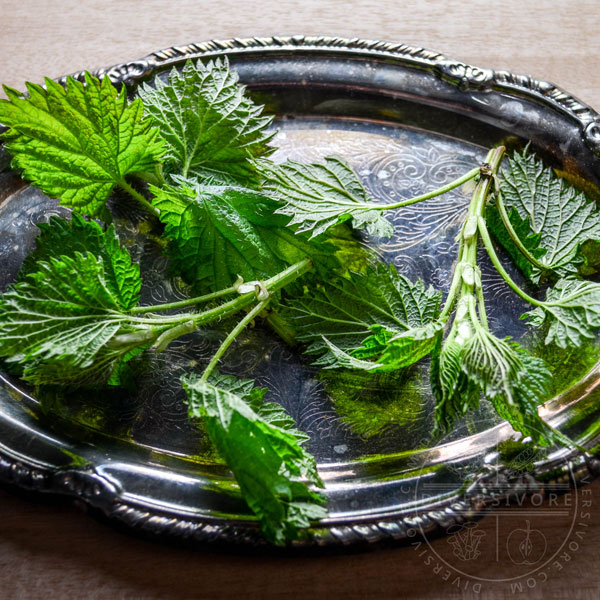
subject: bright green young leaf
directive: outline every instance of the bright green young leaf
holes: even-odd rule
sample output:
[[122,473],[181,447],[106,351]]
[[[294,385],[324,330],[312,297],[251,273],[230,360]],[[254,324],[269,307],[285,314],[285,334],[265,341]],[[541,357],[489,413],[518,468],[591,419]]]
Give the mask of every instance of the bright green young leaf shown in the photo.
[[119,281],[121,287],[116,288],[107,281],[103,260],[90,254],[75,253],[73,257],[65,256],[39,262],[37,271],[29,273],[23,280],[10,287],[0,301],[0,356],[7,357],[8,361],[21,363],[25,368],[24,378],[33,383],[94,383],[108,380],[117,360],[136,347],[151,342],[159,334],[147,325],[130,325],[125,310],[139,289],[139,282],[125,279]]
[[364,266],[370,259],[370,254],[355,241],[340,235],[331,235],[325,239],[309,240],[301,234],[297,235],[285,227],[285,217],[274,214],[278,205],[272,199],[256,191],[238,186],[207,185],[173,176],[179,187],[152,188],[154,206],[160,210],[160,220],[166,225],[164,235],[169,241],[169,250],[174,271],[198,290],[214,290],[231,286],[239,275],[246,281],[258,280],[270,276],[303,259],[310,258],[318,271],[324,276],[341,271],[344,260],[353,251],[353,259]]
[[309,489],[308,482],[322,487],[314,459],[302,446],[307,436],[298,433],[291,418],[271,403],[261,404],[264,391],[252,392],[252,381],[236,382],[233,377],[219,376],[206,383],[193,374],[181,378],[188,397],[188,411],[191,418],[202,420],[213,443],[235,476],[245,501],[258,518],[265,537],[273,543],[281,545],[298,537],[298,530],[310,526],[310,521],[326,517],[323,497]]
[[[433,345],[440,328],[433,325],[439,313],[441,293],[430,287],[426,288],[421,280],[413,283],[397,272],[394,266],[379,263],[375,268],[370,268],[365,275],[353,274],[350,279],[335,279],[309,291],[305,296],[290,303],[289,316],[297,333],[298,340],[310,344],[307,353],[321,355],[315,364],[331,368],[339,367],[390,370],[411,364],[429,352]],[[375,358],[375,364],[363,359]]]
[[292,160],[277,165],[267,161],[262,161],[258,164],[265,180],[261,188],[285,203],[277,212],[292,218],[288,224],[295,228],[297,232],[310,232],[312,236],[318,236],[337,224],[351,220],[355,229],[366,228],[369,233],[384,237],[390,237],[394,234],[392,225],[373,204],[367,193],[354,172],[342,159],[335,157],[327,157],[324,163],[303,164]]
[[167,84],[157,77],[154,82],[154,87],[145,84],[140,91],[145,108],[153,117],[160,128],[162,138],[167,142],[166,171],[186,177],[208,178],[224,183],[237,182],[247,186],[252,181],[259,183],[252,160],[271,154],[274,149],[267,145],[275,133],[267,131],[273,117],[261,116],[262,108],[248,99],[236,73],[229,70],[228,60],[217,59],[206,64],[187,62],[181,73],[174,69],[169,75]]
[[157,136],[158,130],[152,129],[150,120],[143,118],[143,106],[139,99],[128,104],[125,88],[119,94],[106,76],[102,82],[86,72],[84,84],[70,77],[65,88],[50,79],[45,79],[46,89],[31,83],[27,84],[29,97],[25,97],[15,90],[4,87],[8,100],[0,100],[0,122],[10,128],[3,136],[13,159],[13,167],[23,169],[23,176],[51,197],[59,198],[61,204],[88,215],[98,215],[114,186],[123,183],[126,175],[137,171],[152,170],[163,152],[163,146]]
[[450,433],[465,414],[479,406],[481,393],[476,384],[469,379],[462,369],[462,362],[463,344],[456,341],[456,335],[453,328],[444,343],[439,337],[431,353],[430,382],[432,391],[436,399],[434,436],[444,433]]
[[468,317],[454,325],[446,340],[432,351],[431,383],[436,400],[436,432],[451,431],[457,421],[469,411],[478,408],[481,395],[485,396],[494,406],[499,415],[509,421],[512,427],[543,446],[556,442],[571,444],[569,440],[547,425],[538,415],[538,407],[548,399],[551,374],[541,359],[532,356],[517,343],[497,338],[479,323],[473,324]]
[[[521,218],[528,221],[530,232],[527,237],[540,235],[539,248],[546,251],[543,255],[539,254],[538,259],[548,270],[562,276],[577,274],[578,266],[583,260],[579,253],[582,245],[588,240],[600,240],[600,211],[594,201],[590,199],[583,193],[559,178],[533,154],[526,151],[521,154],[516,153],[509,161],[508,169],[502,172],[500,183],[501,193],[508,210],[515,208]],[[536,282],[540,274],[533,270],[532,279]],[[505,236],[499,235],[500,242],[504,244]],[[522,236],[524,232],[522,227],[518,235]],[[527,245],[527,238],[520,238]]]
[[545,322],[549,322],[549,327],[545,342],[548,344],[553,343],[562,348],[580,346],[586,338],[593,338],[596,332],[600,327],[600,284],[593,282],[574,279],[560,279],[555,286],[547,291],[546,299],[543,305],[525,314],[534,326],[540,326]]
[[121,246],[113,224],[104,233],[98,223],[86,220],[74,212],[71,220],[53,216],[48,223],[39,224],[40,233],[36,239],[36,248],[26,259],[19,273],[19,279],[23,280],[28,274],[38,270],[40,262],[50,262],[54,257],[63,256],[74,258],[76,253],[90,253],[102,259],[103,273],[107,286],[125,312],[138,304],[141,282],[139,266],[133,263],[128,251]]

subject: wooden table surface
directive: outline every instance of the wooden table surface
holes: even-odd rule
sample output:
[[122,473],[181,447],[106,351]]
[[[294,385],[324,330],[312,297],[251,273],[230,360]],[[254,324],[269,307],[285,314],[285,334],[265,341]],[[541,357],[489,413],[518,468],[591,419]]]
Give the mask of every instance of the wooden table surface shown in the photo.
[[[34,81],[138,58],[156,49],[210,39],[304,33],[400,41],[433,49],[472,64],[526,73],[555,82],[592,106],[600,110],[600,37],[597,30],[598,0],[507,0],[495,3],[486,0],[399,2],[395,0],[341,0],[293,2],[289,0],[204,1],[113,0],[93,1],[1,0],[0,82],[22,89],[25,80]],[[511,576],[513,567],[484,553],[464,578],[448,577],[435,561],[455,561],[453,547],[446,538],[435,541],[429,549],[412,546],[366,554],[299,559],[232,556],[167,547],[121,535],[64,504],[20,497],[0,490],[0,597],[5,598],[286,598],[368,598],[600,598],[600,553],[596,552],[600,533],[600,481],[580,491],[592,507],[585,531],[559,561],[516,586],[506,581],[491,584],[483,580]],[[542,533],[550,544],[569,539],[571,517],[550,514],[547,503],[529,516],[530,527]],[[478,526],[485,535],[496,535],[496,520],[490,517]]]

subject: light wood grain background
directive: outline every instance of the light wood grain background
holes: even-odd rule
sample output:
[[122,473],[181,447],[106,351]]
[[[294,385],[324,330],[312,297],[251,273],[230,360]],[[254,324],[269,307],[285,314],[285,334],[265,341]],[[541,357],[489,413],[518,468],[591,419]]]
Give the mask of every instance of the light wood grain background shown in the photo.
[[[400,2],[396,0],[305,2],[285,0],[155,1],[0,0],[0,82],[22,89],[26,80],[40,82],[43,76],[55,77],[86,68],[91,69],[141,57],[156,49],[208,39],[302,33],[383,39],[426,47],[479,66],[507,69],[555,82],[595,108],[600,110],[600,36],[597,31],[599,0],[505,0],[496,3],[484,0]],[[525,593],[513,593],[509,584],[484,585],[479,594],[465,580],[458,584],[443,580],[413,547],[360,555],[294,559],[240,557],[172,548],[126,537],[59,503],[21,498],[0,490],[0,598],[323,598],[557,598],[590,599],[600,597],[600,557],[596,547],[600,534],[600,482],[591,485],[592,524],[570,560],[549,571],[545,582],[538,581]],[[569,518],[533,517],[531,525],[543,532],[550,541],[568,536]],[[507,567],[484,555],[475,568],[479,576],[501,575]],[[432,545],[441,557],[451,558],[451,546],[443,538]],[[489,534],[495,529],[491,518],[480,527]]]

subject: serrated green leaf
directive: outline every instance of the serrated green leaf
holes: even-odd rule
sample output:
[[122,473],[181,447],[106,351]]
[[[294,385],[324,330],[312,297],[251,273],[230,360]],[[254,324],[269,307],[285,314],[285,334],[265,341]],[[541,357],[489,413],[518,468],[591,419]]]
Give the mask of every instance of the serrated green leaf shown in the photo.
[[383,216],[381,211],[373,208],[373,203],[352,169],[339,157],[326,157],[324,163],[304,164],[290,160],[281,164],[276,164],[263,160],[258,164],[265,180],[261,189],[272,194],[285,204],[276,212],[291,218],[289,224],[298,232],[310,232],[312,237],[318,236],[340,223],[350,220],[355,229],[365,228],[371,234],[390,238],[393,234],[393,228],[390,222]]
[[[521,154],[517,153],[509,160],[508,169],[502,172],[500,183],[500,190],[508,209],[514,208],[522,219],[528,219],[531,234],[540,236],[539,248],[546,250],[545,254],[537,257],[547,270],[552,271],[561,276],[577,274],[578,266],[583,260],[579,253],[581,245],[587,241],[600,239],[600,212],[595,202],[572,186],[560,179],[533,154],[525,151]],[[540,275],[534,268],[531,277],[536,282]]]
[[262,108],[247,98],[235,72],[230,71],[227,59],[219,59],[205,63],[188,61],[180,73],[174,69],[169,75],[167,84],[157,77],[154,82],[154,87],[145,84],[139,92],[146,109],[160,127],[161,135],[168,147],[165,172],[202,179],[210,178],[223,183],[237,182],[246,185],[251,181],[259,182],[252,159],[269,155],[274,149],[267,145],[275,133],[267,131],[273,117],[261,116]]
[[432,351],[432,365],[431,369],[432,389],[436,398],[436,433],[451,431],[456,421],[469,411],[478,407],[481,395],[485,396],[494,406],[498,414],[509,422],[514,429],[533,439],[539,445],[548,445],[554,442],[572,445],[570,440],[547,425],[538,415],[538,407],[548,399],[551,374],[541,359],[532,356],[517,343],[497,338],[479,323],[473,323],[468,317],[462,321],[455,323],[447,339]]
[[595,333],[600,327],[600,284],[588,281],[583,281],[575,279],[560,279],[553,288],[548,289],[543,305],[523,315],[529,318],[529,322],[535,326],[541,326],[544,322],[549,321],[549,329],[545,340],[546,344],[553,343],[562,348],[570,346],[579,346],[587,339],[593,338]]
[[543,446],[555,443],[572,446],[573,442],[568,438],[548,425],[538,414],[538,407],[544,403],[549,397],[549,391],[551,374],[546,367],[544,361],[531,355],[520,347],[516,347],[522,367],[512,386],[511,397],[502,394],[489,398],[500,417],[508,421],[514,429],[532,438],[535,443]]
[[258,412],[250,406],[259,404],[257,397],[250,398],[249,382],[236,383],[232,378],[222,376],[216,381],[219,385],[201,381],[199,377],[189,375],[182,378],[182,384],[188,396],[189,413],[191,418],[202,419],[210,438],[236,478],[243,496],[250,508],[259,518],[264,535],[269,541],[280,545],[297,537],[299,529],[310,526],[310,521],[326,517],[326,511],[323,507],[324,498],[309,489],[307,482],[322,486],[313,457],[302,448],[303,438],[299,438],[295,429],[287,427],[293,422],[290,417],[283,417],[281,410],[275,410],[271,403],[258,406]]
[[203,185],[194,180],[178,179],[179,187],[167,186],[152,189],[154,196],[153,205],[160,210],[160,219],[165,225],[165,237],[170,240],[169,252],[174,270],[197,289],[207,288],[213,290],[232,286],[238,275],[247,281],[255,280],[278,273],[287,265],[275,255],[265,241],[261,229],[249,220],[244,214],[248,205],[252,207],[269,200],[253,190],[229,186]]
[[438,337],[431,353],[430,382],[433,394],[436,399],[434,418],[435,418],[434,436],[451,432],[459,420],[468,412],[477,408],[480,402],[481,393],[478,387],[466,375],[462,369],[462,359],[463,345],[456,342],[455,336],[452,331],[443,343]]
[[370,253],[356,242],[340,234],[317,240],[308,240],[304,235],[296,235],[284,227],[284,217],[274,214],[276,206],[273,200],[254,190],[237,186],[202,185],[195,180],[184,180],[175,176],[178,187],[151,188],[155,196],[153,203],[160,211],[160,220],[166,225],[164,235],[170,241],[168,251],[171,257],[173,270],[197,290],[226,288],[232,285],[239,275],[246,281],[257,280],[274,275],[289,266],[309,257],[321,276],[330,276],[334,272],[344,272],[342,265],[349,253],[354,252],[353,260],[364,265],[371,259]]
[[87,221],[74,212],[70,221],[56,216],[51,217],[49,223],[42,223],[38,225],[40,232],[36,239],[36,248],[25,260],[19,274],[19,280],[24,280],[28,274],[37,271],[40,262],[48,262],[55,257],[62,256],[74,257],[76,253],[88,252],[102,259],[103,273],[107,286],[117,299],[125,312],[138,304],[141,284],[139,266],[132,262],[128,251],[121,246],[113,224],[103,231],[99,224],[93,221]]
[[163,152],[163,146],[157,137],[158,129],[152,129],[150,120],[143,118],[143,107],[139,98],[128,105],[125,87],[119,94],[106,76],[102,82],[86,72],[84,84],[69,76],[66,88],[49,79],[45,79],[46,89],[31,83],[27,84],[28,98],[9,88],[4,88],[8,100],[0,100],[0,122],[11,128],[3,136],[13,157],[13,167],[23,169],[23,176],[51,197],[59,198],[62,205],[93,216],[99,214],[114,186],[123,181],[125,176],[133,172],[153,169]]
[[132,294],[121,289],[116,294],[107,283],[103,260],[88,253],[84,254],[76,252],[72,257],[64,256],[39,263],[37,271],[29,273],[26,278],[10,287],[0,300],[0,356],[5,356],[10,361],[22,363],[25,367],[25,379],[34,383],[69,383],[82,382],[91,383],[108,379],[116,360],[135,347],[151,341],[156,335],[148,325],[130,326],[122,297],[130,298]]
[[[354,357],[354,368],[369,368],[363,358],[372,358],[380,352],[389,363],[386,368],[391,369],[410,363],[405,358],[411,355],[416,361],[428,352],[427,347],[440,329],[426,327],[434,323],[439,313],[441,293],[425,286],[421,280],[413,283],[398,273],[393,265],[387,266],[380,263],[376,267],[368,269],[365,275],[353,274],[350,279],[336,279],[308,292],[305,297],[295,299],[290,303],[288,314],[297,333],[298,340],[310,344],[307,353],[321,355],[315,364],[332,368],[339,366],[349,367],[350,360],[344,354]],[[397,345],[394,349],[388,348],[387,343],[395,337]]]

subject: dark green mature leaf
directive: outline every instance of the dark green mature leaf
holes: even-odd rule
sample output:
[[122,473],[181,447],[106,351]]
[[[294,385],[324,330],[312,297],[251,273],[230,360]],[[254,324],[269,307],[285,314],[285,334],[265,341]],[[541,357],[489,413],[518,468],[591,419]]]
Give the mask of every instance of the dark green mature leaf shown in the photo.
[[103,273],[107,286],[118,301],[123,310],[128,310],[138,304],[141,282],[139,266],[132,262],[128,251],[121,246],[113,224],[104,233],[99,224],[93,221],[87,221],[74,212],[70,221],[56,216],[51,217],[49,223],[39,223],[40,233],[36,239],[36,248],[26,259],[19,273],[19,279],[24,280],[27,275],[38,270],[40,262],[48,262],[55,257],[64,256],[74,258],[76,253],[88,252],[102,259]]
[[[537,259],[550,271],[554,271],[560,276],[567,276],[577,273],[578,265],[584,260],[579,254],[581,246],[587,241],[600,239],[600,211],[595,202],[557,176],[531,153],[526,151],[521,154],[516,153],[509,161],[508,169],[501,174],[500,189],[506,205],[508,209],[514,208],[522,219],[528,220],[531,235],[540,234],[539,248],[547,251]],[[534,270],[531,276],[533,281],[537,281],[541,275]],[[526,238],[520,238],[526,243]],[[502,244],[504,238],[500,236]],[[520,235],[524,233],[522,228]]]
[[258,182],[252,159],[269,155],[274,149],[267,145],[275,133],[266,131],[273,118],[261,116],[262,106],[256,105],[244,95],[244,87],[240,85],[238,75],[229,69],[228,61],[218,59],[203,65],[199,60],[195,65],[189,60],[180,73],[174,69],[169,75],[167,85],[157,77],[154,82],[155,88],[145,84],[140,91],[146,109],[154,118],[168,147],[166,171],[186,177],[210,178],[225,183],[237,182],[246,185],[251,181]]
[[139,98],[128,105],[125,88],[119,94],[106,76],[102,82],[86,72],[84,85],[69,76],[66,88],[49,79],[45,79],[46,89],[31,83],[27,84],[29,97],[25,98],[15,90],[4,87],[8,100],[0,100],[0,122],[11,128],[3,136],[13,157],[13,166],[22,169],[25,177],[47,194],[60,199],[61,204],[90,215],[97,215],[114,187],[123,181],[126,175],[133,172],[153,169],[163,152],[163,144],[157,139],[158,129],[151,129],[151,121],[143,118],[143,107]]
[[277,165],[264,160],[259,163],[261,173],[265,179],[262,189],[271,193],[286,204],[276,211],[291,218],[289,225],[294,227],[297,232],[310,232],[313,237],[322,234],[330,228],[345,221],[351,220],[354,228],[359,229],[365,227],[369,233],[384,237],[392,237],[393,227],[380,211],[373,208],[373,203],[352,169],[339,157],[327,157],[323,164],[314,163],[306,165],[292,160]]
[[[523,254],[516,245],[508,233],[503,223],[496,205],[489,205],[486,212],[486,223],[488,227],[502,246],[506,249],[512,259],[529,281],[537,283],[541,274]],[[548,251],[544,248],[540,248],[541,234],[532,232],[528,218],[522,219],[516,209],[512,208],[509,213],[509,221],[522,244],[532,257],[536,259],[541,259]]]
[[560,279],[555,286],[547,291],[546,299],[543,305],[525,314],[534,326],[540,326],[547,320],[550,324],[547,335],[545,340],[546,344],[554,343],[561,348],[580,346],[586,338],[593,338],[595,333],[600,327],[600,284],[592,282],[573,279]]
[[155,338],[157,334],[148,325],[130,326],[125,311],[131,299],[139,288],[139,282],[128,279],[120,279],[118,289],[112,289],[107,280],[103,260],[90,254],[75,253],[73,257],[65,256],[38,263],[38,271],[29,273],[26,278],[10,287],[0,301],[0,356],[6,356],[8,361],[21,363],[26,367],[24,378],[34,383],[90,383],[107,380],[117,360],[132,349]]
[[[368,269],[365,275],[353,274],[350,279],[336,279],[308,292],[305,296],[290,303],[289,317],[298,333],[298,341],[310,343],[307,353],[323,355],[314,363],[326,367],[368,368],[369,364],[363,359],[382,354],[375,362],[389,361],[388,368],[398,368],[399,363],[406,367],[406,357],[411,356],[411,363],[428,353],[439,330],[436,326],[426,327],[434,323],[439,313],[441,293],[430,287],[426,288],[421,280],[413,283],[398,273],[393,265],[387,266],[380,263],[375,267]],[[397,347],[388,346],[393,338]]]
[[262,404],[263,389],[257,393],[251,390],[252,381],[235,382],[235,378],[220,376],[210,382],[203,382],[195,374],[182,377],[182,383],[188,395],[188,412],[192,418],[203,420],[211,440],[235,476],[243,496],[250,508],[259,518],[264,535],[269,541],[280,545],[298,536],[298,529],[310,526],[310,521],[326,517],[323,497],[309,489],[307,482],[322,486],[313,457],[301,447],[306,437],[293,428],[293,420],[280,409],[275,409],[273,403]]

